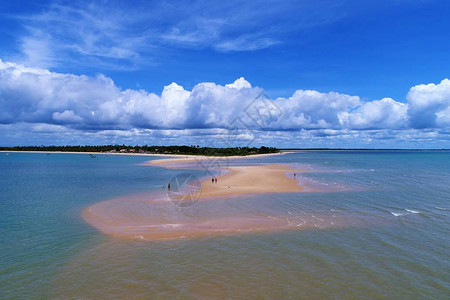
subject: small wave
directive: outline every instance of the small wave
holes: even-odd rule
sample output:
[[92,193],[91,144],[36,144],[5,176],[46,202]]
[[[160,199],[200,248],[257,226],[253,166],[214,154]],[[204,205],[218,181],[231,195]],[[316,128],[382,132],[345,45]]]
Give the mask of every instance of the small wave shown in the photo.
[[402,213],[390,212],[393,216],[397,217],[406,215],[408,213]]
[[446,211],[450,211],[450,208],[434,207],[437,208],[435,209]]
[[415,210],[407,209],[405,209],[406,211],[414,214],[419,214],[420,212]]

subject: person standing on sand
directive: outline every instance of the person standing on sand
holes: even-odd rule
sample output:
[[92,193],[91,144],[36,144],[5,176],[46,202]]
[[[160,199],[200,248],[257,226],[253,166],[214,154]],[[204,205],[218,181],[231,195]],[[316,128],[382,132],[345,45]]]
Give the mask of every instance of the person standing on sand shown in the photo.
[[210,179],[212,180],[212,183],[214,183],[214,178]]
[[168,184],[168,190],[170,190],[170,181]]
[[217,183],[217,177],[215,177],[215,183]]

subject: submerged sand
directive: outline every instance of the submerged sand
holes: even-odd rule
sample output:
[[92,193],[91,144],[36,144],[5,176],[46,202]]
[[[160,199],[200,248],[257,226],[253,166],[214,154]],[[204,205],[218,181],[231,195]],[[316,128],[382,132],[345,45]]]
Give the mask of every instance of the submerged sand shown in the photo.
[[[194,215],[195,206],[188,208],[189,212],[185,215],[186,210],[175,205],[164,192],[119,198],[98,203],[90,206],[83,211],[83,216],[86,221],[104,233],[115,237],[154,240],[229,234],[251,233],[317,227],[318,222],[323,226],[335,226],[335,220],[327,221],[328,217],[306,216],[295,215],[288,212],[284,214],[264,214],[248,212],[241,212],[237,215],[217,215],[213,217],[206,215]],[[302,188],[297,183],[292,174],[303,170],[293,170],[284,164],[271,164],[267,165],[241,166],[228,167],[225,175],[219,176],[217,182],[212,183],[210,178],[201,181],[201,194],[193,197],[200,196],[199,205],[204,201],[214,201],[214,199],[225,201],[231,197],[235,202],[237,196],[245,194],[261,194],[292,193],[301,192]],[[179,158],[157,163],[161,166],[183,160]],[[153,160],[150,164],[155,164]]]
[[211,166],[222,166],[226,165],[226,162],[239,159],[249,159],[265,157],[270,156],[283,155],[291,152],[280,152],[278,153],[256,154],[244,156],[213,156],[191,155],[160,155],[168,158],[154,160],[147,162],[146,165],[167,167],[171,167],[175,164],[196,163],[199,165],[205,165],[209,164]]

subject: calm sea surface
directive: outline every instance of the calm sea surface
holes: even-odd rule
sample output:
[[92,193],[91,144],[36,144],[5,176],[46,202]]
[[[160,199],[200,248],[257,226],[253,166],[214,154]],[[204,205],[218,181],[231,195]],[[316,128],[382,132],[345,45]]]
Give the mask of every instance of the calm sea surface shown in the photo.
[[[179,171],[141,165],[149,157],[98,155],[94,160],[86,154],[62,154],[0,153],[0,299],[84,298],[88,299],[111,298],[203,298],[282,299],[450,299],[450,151],[311,151],[237,161],[232,163],[284,163],[310,171],[297,175],[300,184],[310,187],[310,193],[238,196],[228,201],[204,202],[184,209],[173,205],[172,210],[181,218],[191,217],[213,218],[234,214],[266,214],[287,215],[287,221],[316,220],[313,228],[265,233],[207,237],[195,239],[182,239],[153,242],[114,239],[99,232],[81,219],[81,211],[91,204],[112,198],[161,189]],[[198,169],[194,174],[200,177],[205,174]],[[341,226],[332,226],[334,218]]]

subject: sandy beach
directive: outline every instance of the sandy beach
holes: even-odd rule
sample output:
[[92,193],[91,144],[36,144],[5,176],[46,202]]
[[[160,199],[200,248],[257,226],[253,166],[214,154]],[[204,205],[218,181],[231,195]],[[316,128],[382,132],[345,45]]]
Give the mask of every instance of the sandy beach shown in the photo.
[[202,197],[227,196],[231,195],[248,194],[275,193],[283,193],[298,192],[302,190],[295,179],[286,177],[287,173],[303,172],[303,170],[291,170],[288,165],[278,164],[269,164],[271,165],[253,166],[240,166],[227,168],[230,173],[218,177],[217,183],[212,183],[211,179],[206,179],[201,182],[202,190]]

